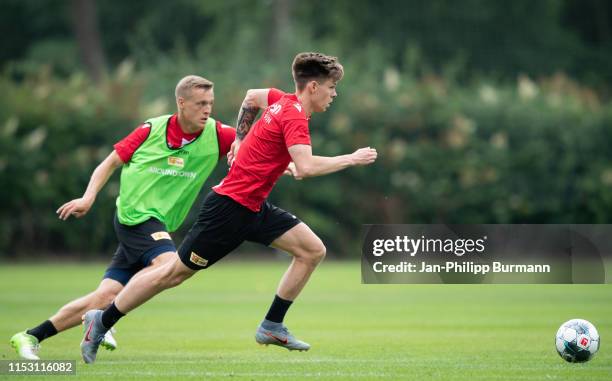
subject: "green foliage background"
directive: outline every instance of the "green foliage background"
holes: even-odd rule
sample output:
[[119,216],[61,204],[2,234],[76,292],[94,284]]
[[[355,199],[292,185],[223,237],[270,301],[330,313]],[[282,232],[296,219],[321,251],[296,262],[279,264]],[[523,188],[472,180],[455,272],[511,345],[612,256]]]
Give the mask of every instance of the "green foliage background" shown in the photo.
[[[612,219],[612,150],[612,106],[609,95],[612,82],[611,5],[600,1],[519,1],[504,3],[479,0],[451,1],[243,1],[107,1],[96,3],[99,28],[106,59],[104,80],[97,83],[90,80],[82,63],[68,14],[74,1],[3,1],[0,5],[0,26],[3,36],[0,60],[0,257],[18,257],[50,252],[95,254],[113,250],[115,243],[111,222],[119,178],[115,175],[100,194],[89,216],[61,223],[53,212],[64,202],[81,195],[95,166],[112,150],[112,144],[130,132],[142,119],[174,111],[173,88],[180,77],[194,72],[215,81],[215,117],[231,125],[247,88],[276,87],[292,92],[290,62],[299,51],[316,50],[339,56],[347,71],[336,100],[328,112],[314,116],[311,123],[314,152],[321,155],[344,154],[366,145],[378,148],[379,158],[375,165],[300,182],[282,178],[270,200],[302,217],[324,240],[335,256],[358,256],[360,226],[365,223],[610,223]],[[219,168],[202,192],[222,178],[226,168]]]

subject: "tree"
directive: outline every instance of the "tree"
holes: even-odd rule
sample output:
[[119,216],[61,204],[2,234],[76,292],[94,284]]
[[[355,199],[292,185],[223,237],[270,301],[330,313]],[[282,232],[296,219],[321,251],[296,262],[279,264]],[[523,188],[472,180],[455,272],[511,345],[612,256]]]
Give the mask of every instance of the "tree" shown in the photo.
[[70,9],[73,28],[82,60],[90,77],[96,82],[100,82],[104,78],[106,61],[104,51],[102,45],[98,26],[97,17],[96,4],[95,0],[71,0],[71,5]]

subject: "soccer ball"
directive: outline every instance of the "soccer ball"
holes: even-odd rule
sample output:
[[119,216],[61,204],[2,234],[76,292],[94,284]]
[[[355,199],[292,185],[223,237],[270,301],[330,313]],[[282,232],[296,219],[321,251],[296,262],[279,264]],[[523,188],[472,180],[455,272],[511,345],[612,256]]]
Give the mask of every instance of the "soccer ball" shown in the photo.
[[562,358],[569,362],[577,362],[579,363],[589,361],[598,351],[600,343],[600,338],[596,328],[588,321],[581,319],[572,319],[562,324],[558,330],[556,335],[555,342],[557,351]]

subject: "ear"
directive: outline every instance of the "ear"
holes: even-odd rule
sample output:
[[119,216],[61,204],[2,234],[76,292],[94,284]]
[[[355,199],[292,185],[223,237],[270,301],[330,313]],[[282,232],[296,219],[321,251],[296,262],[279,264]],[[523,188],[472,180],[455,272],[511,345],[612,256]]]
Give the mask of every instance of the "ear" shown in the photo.
[[185,101],[186,100],[182,97],[178,97],[177,100],[177,105],[179,109],[182,109],[184,105]]
[[307,87],[311,93],[313,93],[317,90],[319,85],[317,81],[315,80],[311,80],[313,81],[308,82]]

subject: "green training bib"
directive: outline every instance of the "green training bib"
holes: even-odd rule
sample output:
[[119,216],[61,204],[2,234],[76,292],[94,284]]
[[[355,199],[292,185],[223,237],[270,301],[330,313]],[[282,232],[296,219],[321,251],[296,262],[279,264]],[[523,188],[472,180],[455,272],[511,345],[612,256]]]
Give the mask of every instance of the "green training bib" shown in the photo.
[[171,115],[165,115],[145,121],[151,125],[149,136],[136,151],[129,162],[123,166],[120,182],[120,193],[116,202],[119,222],[126,225],[136,225],[153,217],[165,224],[169,232],[173,232],[181,225],[204,183],[218,162],[219,151],[215,120],[209,117],[203,132],[192,142],[179,149],[173,149],[168,146],[166,139],[167,125]]

